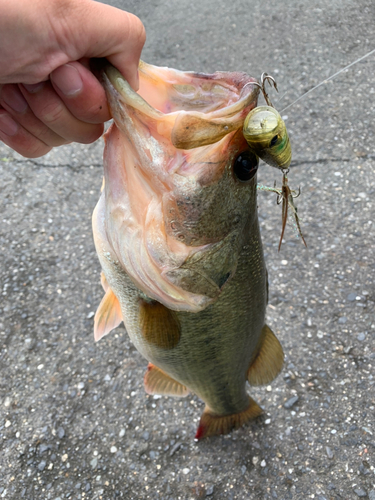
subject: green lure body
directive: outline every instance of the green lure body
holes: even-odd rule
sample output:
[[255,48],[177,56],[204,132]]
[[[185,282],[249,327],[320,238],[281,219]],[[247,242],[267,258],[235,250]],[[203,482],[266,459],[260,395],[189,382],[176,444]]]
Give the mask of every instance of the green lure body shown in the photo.
[[289,138],[285,124],[280,115],[272,106],[259,106],[249,112],[244,122],[243,131],[244,136],[251,150],[264,161],[271,166],[284,170],[290,166],[292,154]]

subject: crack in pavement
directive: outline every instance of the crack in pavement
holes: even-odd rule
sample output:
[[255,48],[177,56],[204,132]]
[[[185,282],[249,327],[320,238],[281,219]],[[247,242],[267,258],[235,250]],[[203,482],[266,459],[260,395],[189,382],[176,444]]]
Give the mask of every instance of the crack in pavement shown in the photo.
[[11,157],[5,159],[1,159],[0,162],[4,163],[21,164],[25,164],[30,163],[35,166],[41,168],[69,168],[73,170],[76,170],[80,168],[100,168],[104,165],[102,163],[80,164],[75,165],[69,164],[47,164],[43,163],[30,159],[26,158],[23,160],[16,159]]
[[339,158],[330,158],[308,159],[298,159],[291,162],[290,167],[291,168],[305,164],[327,163],[334,162],[348,162],[364,160],[369,159],[375,159],[375,155],[370,154],[366,154],[359,157]]
[[[41,163],[35,160],[25,158],[25,160],[21,160],[10,157],[0,159],[0,162],[5,163],[21,164],[30,163],[35,166],[41,168],[68,168],[76,171],[82,168],[103,168],[103,163],[79,164],[75,165],[69,164],[49,164]],[[375,154],[366,154],[358,157],[336,158],[302,159],[304,158],[297,159],[291,162],[290,168],[296,167],[305,164],[311,164],[322,163],[326,164],[332,162],[349,162],[370,159],[375,159]]]

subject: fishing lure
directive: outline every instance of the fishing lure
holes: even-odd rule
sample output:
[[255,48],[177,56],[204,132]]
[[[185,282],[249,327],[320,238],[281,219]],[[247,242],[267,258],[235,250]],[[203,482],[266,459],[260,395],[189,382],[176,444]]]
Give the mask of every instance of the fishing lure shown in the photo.
[[285,123],[278,112],[273,106],[265,89],[265,83],[267,82],[277,90],[277,84],[273,77],[264,72],[261,77],[261,83],[256,83],[260,88],[268,106],[259,106],[250,111],[244,122],[243,130],[243,134],[251,150],[269,165],[283,170],[289,168],[292,157],[291,147]]
[[[290,210],[290,215],[294,220],[294,225],[297,235],[300,236],[303,243],[307,247],[306,243],[301,231],[297,209],[294,203],[293,199],[299,196],[300,192],[290,189],[287,176],[292,157],[291,148],[287,131],[285,124],[280,115],[273,106],[266,91],[265,86],[266,81],[278,91],[276,82],[273,77],[263,72],[261,78],[261,82],[254,84],[259,86],[262,92],[267,105],[254,108],[247,116],[244,123],[243,132],[245,138],[251,150],[258,156],[270,165],[283,170],[283,179],[281,188],[258,185],[258,189],[268,191],[274,192],[278,195],[277,203],[282,205],[282,231],[279,246],[280,251],[281,243],[285,230],[286,222],[288,215],[288,206]],[[341,73],[366,58],[375,53],[375,48],[324,80],[300,96],[290,104],[283,108],[284,111],[292,106],[308,94],[315,90],[322,85],[333,79]]]
[[291,161],[292,155],[290,142],[285,123],[278,112],[273,106],[265,88],[266,81],[278,91],[276,82],[273,77],[264,72],[261,77],[261,82],[255,84],[260,87],[267,105],[258,107],[249,112],[244,122],[243,131],[244,136],[252,152],[265,161],[266,163],[283,171],[283,179],[281,188],[274,187],[258,186],[258,189],[274,192],[278,195],[277,203],[282,205],[282,230],[278,250],[280,251],[281,245],[285,230],[289,207],[291,212],[291,216],[294,217],[297,233],[301,238],[306,247],[307,246],[301,231],[299,220],[297,213],[297,208],[294,203],[293,199],[299,195],[301,190],[297,193],[289,187],[287,175]]

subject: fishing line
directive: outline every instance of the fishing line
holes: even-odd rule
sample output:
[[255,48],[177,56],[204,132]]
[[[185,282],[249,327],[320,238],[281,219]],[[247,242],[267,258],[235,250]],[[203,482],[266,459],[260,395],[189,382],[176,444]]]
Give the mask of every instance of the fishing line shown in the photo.
[[348,69],[352,66],[356,64],[369,56],[374,53],[375,53],[375,49],[374,49],[363,56],[359,58],[345,67],[341,69],[337,72],[321,82],[317,85],[303,94],[293,102],[281,110],[282,113],[284,111],[296,103],[308,94],[316,89],[334,78],[344,71]]
[[275,106],[280,103],[281,100],[287,95],[288,91],[288,90],[275,102]]

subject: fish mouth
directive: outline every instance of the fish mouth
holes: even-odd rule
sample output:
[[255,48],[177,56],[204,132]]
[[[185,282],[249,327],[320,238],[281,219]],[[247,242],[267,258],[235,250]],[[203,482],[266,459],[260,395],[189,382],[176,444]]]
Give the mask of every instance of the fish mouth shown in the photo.
[[[114,122],[105,137],[104,172],[105,182],[99,216],[104,221],[105,233],[113,259],[120,263],[135,285],[149,297],[162,303],[171,309],[198,312],[217,300],[223,288],[235,271],[241,231],[246,221],[238,223],[238,214],[254,195],[254,186],[239,196],[231,194],[228,183],[234,182],[228,166],[246,144],[242,134],[242,127],[246,116],[256,105],[259,88],[251,83],[256,81],[244,73],[215,73],[211,75],[173,70],[141,63],[139,68],[140,82],[139,94],[134,91],[115,68],[107,66],[103,74],[103,81]],[[227,206],[211,219],[213,203],[220,203],[220,185],[229,192]]]
[[217,142],[230,133],[242,127],[245,118],[250,110],[256,106],[259,91],[259,87],[251,84],[257,81],[244,73],[231,73],[219,72],[211,74],[178,71],[168,68],[160,68],[141,61],[139,68],[140,87],[137,95],[122,76],[113,66],[107,66],[104,72],[104,80],[111,111],[118,127],[124,117],[118,116],[118,99],[120,95],[124,103],[143,114],[146,120],[156,120],[162,129],[160,134],[169,139],[175,148],[188,150]]

